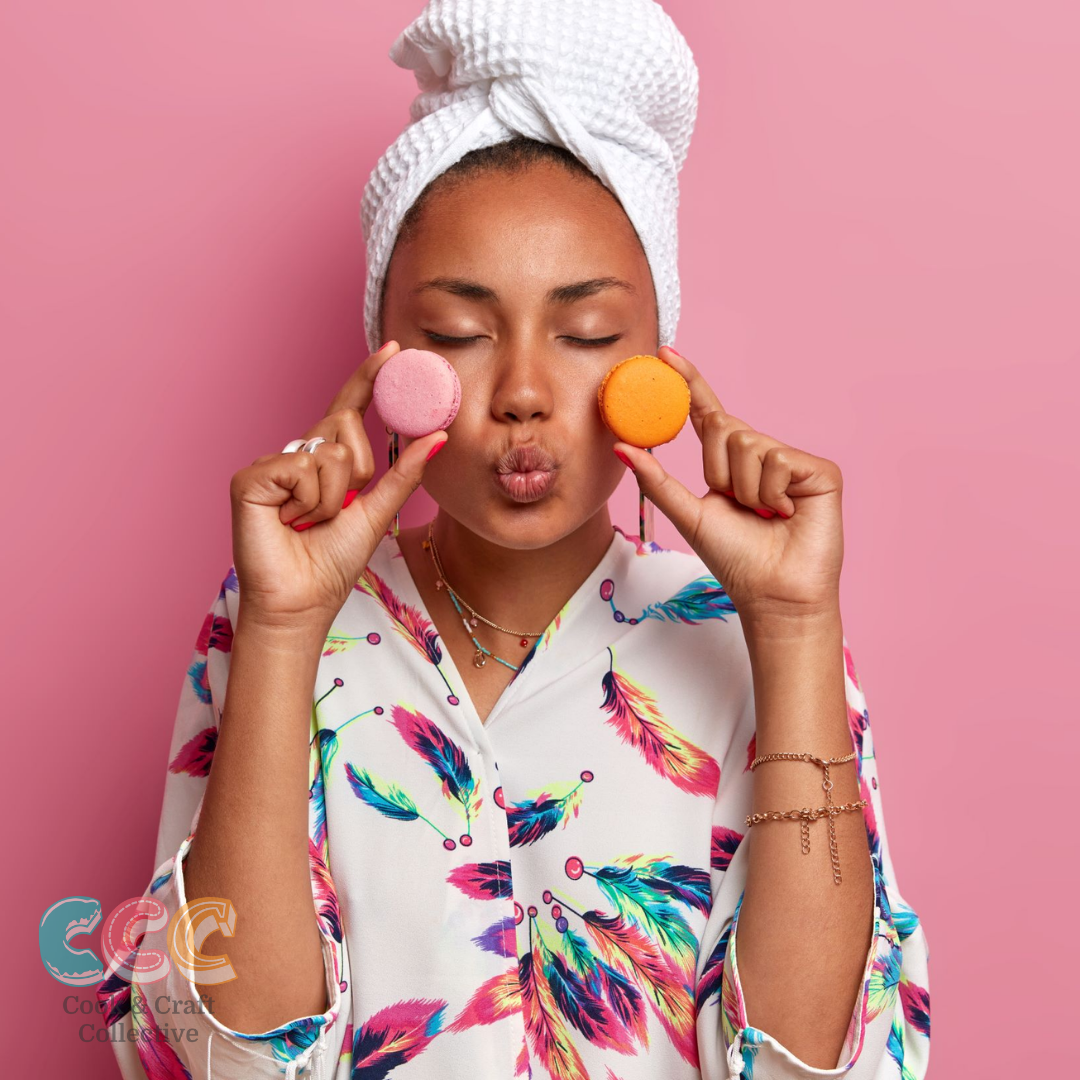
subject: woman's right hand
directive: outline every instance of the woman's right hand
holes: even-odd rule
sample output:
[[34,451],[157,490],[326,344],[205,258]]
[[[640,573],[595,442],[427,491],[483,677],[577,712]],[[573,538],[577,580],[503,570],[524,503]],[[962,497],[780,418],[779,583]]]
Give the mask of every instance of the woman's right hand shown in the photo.
[[[396,464],[366,491],[374,473],[374,460],[362,421],[371,401],[376,372],[399,348],[392,340],[358,367],[330,404],[325,416],[305,433],[304,439],[326,438],[314,451],[267,454],[233,475],[231,485],[233,553],[244,625],[326,634],[403,502],[420,485],[426,462],[449,438],[443,429],[414,440],[402,450]],[[348,490],[361,492],[343,509]],[[312,528],[298,530],[293,526],[314,521]]]

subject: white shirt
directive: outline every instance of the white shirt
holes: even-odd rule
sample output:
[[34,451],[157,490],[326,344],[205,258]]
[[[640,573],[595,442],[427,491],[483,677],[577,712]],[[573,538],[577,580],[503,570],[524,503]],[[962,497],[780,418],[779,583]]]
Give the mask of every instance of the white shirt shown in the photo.
[[[834,1070],[808,1067],[768,1033],[747,1025],[737,962],[737,921],[746,877],[755,726],[752,674],[743,632],[731,600],[696,555],[645,545],[616,529],[606,554],[529,652],[504,636],[494,651],[522,665],[482,724],[449,652],[443,649],[396,541],[388,532],[334,623],[319,665],[312,712],[309,823],[313,895],[322,936],[329,1010],[255,1035],[230,1030],[206,1010],[183,1016],[196,1041],[155,1038],[155,1028],[177,1026],[153,1007],[158,996],[196,1003],[199,990],[178,971],[145,988],[108,978],[98,992],[124,1077],[313,1077],[325,1080],[512,1080],[516,1077],[591,1080],[780,1080],[847,1075],[852,1080],[922,1080],[929,1055],[928,945],[919,918],[898,892],[886,839],[878,770],[864,696],[844,640],[845,686],[875,880],[874,934],[843,1051]],[[157,867],[147,891],[172,914],[185,900],[183,864],[197,821],[225,697],[238,592],[231,566],[199,636],[177,713],[158,840]],[[825,823],[813,822],[811,844],[826,843]],[[160,931],[146,934],[140,948],[164,947]],[[799,844],[799,825],[789,820],[762,827],[788,829]]]

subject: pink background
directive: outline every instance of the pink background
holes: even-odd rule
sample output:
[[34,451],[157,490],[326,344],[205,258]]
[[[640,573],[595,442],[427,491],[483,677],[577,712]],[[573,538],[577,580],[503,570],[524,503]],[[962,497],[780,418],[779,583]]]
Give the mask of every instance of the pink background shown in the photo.
[[[1069,3],[761,4],[668,0],[702,70],[699,124],[682,179],[683,314],[676,346],[707,373],[728,409],[783,440],[840,462],[846,476],[844,622],[869,700],[898,887],[923,918],[931,948],[934,1076],[1051,1075],[1072,1024],[1071,970],[1060,947],[1072,932],[1062,901],[1078,884],[1073,864],[1054,874],[1074,848],[1075,704],[1065,689],[1066,635],[1075,625],[1077,455],[1067,404],[1076,400],[1080,271],[1079,16]],[[361,190],[376,159],[403,126],[414,83],[385,54],[421,2],[295,4],[257,0],[171,4],[9,0],[0,10],[5,167],[0,175],[4,262],[0,314],[5,339],[7,740],[5,1052],[39,1077],[114,1077],[111,1049],[84,1043],[37,956],[35,927],[44,908],[71,893],[96,896],[107,910],[148,883],[173,714],[196,633],[231,559],[228,486],[231,473],[309,427],[363,356]],[[699,447],[689,426],[661,459],[689,483],[701,485]],[[619,522],[634,529],[636,489],[627,480],[616,505]],[[410,523],[430,512],[422,494],[409,507]],[[683,546],[665,522],[657,539]]]

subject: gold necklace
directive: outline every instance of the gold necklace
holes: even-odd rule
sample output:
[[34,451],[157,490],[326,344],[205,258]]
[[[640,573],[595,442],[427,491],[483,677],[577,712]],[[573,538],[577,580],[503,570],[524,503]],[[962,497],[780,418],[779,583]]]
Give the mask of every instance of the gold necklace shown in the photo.
[[[425,549],[429,550],[437,576],[435,585],[438,590],[446,589],[476,649],[473,659],[474,667],[483,667],[489,657],[515,671],[520,668],[499,657],[479,643],[472,630],[481,622],[502,632],[518,638],[522,648],[528,648],[530,638],[540,638],[544,632],[532,633],[514,631],[495,623],[481,615],[450,586],[442,566],[432,532],[432,522],[429,522],[427,538],[422,544]],[[471,618],[466,619],[461,609],[462,604],[469,610]]]

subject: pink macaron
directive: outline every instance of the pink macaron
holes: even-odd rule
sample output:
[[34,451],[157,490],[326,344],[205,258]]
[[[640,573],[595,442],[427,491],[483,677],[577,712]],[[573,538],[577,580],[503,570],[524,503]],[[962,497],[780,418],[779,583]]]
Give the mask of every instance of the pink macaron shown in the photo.
[[455,370],[445,358],[435,352],[409,348],[395,354],[381,366],[375,378],[373,389],[373,402],[382,421],[400,435],[417,438],[449,426],[457,414],[461,398],[461,386]]

